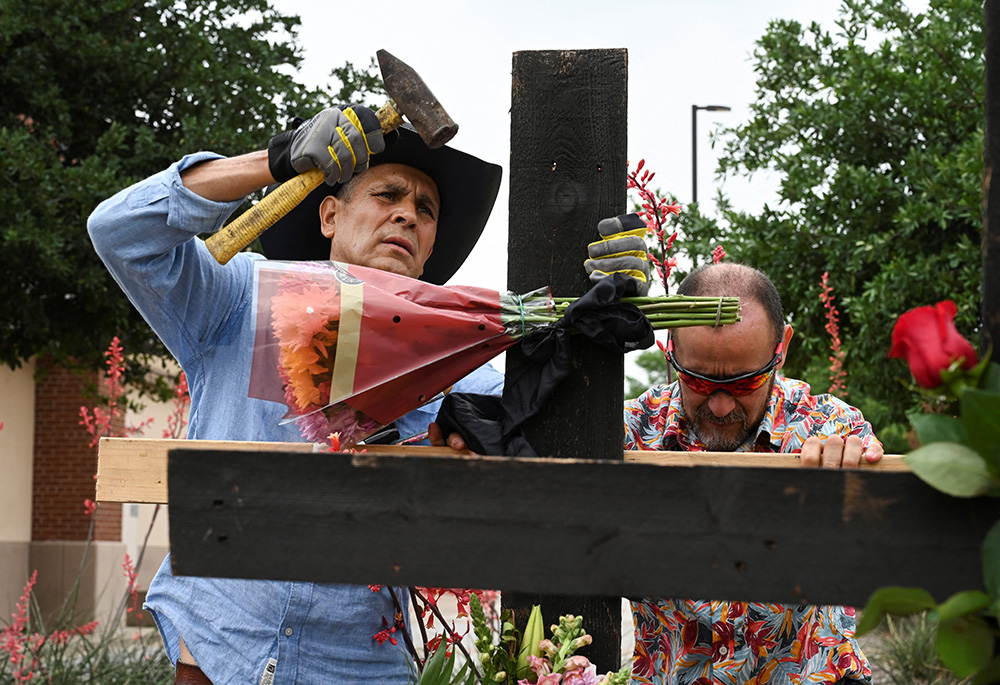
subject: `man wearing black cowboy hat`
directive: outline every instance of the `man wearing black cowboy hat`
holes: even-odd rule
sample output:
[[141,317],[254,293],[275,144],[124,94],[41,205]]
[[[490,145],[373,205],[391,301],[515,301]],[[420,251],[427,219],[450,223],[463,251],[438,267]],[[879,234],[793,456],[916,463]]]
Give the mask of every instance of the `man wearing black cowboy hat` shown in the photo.
[[[217,231],[247,195],[316,167],[324,170],[327,182],[262,236],[263,252],[273,260],[335,260],[382,269],[439,284],[448,280],[468,256],[485,226],[499,188],[501,168],[448,147],[429,150],[413,130],[401,129],[396,141],[385,141],[374,113],[362,107],[329,108],[294,130],[275,136],[267,149],[228,159],[206,152],[191,155],[100,204],[87,224],[97,252],[128,296],[185,370],[192,396],[188,437],[193,439],[302,441],[296,425],[280,423],[287,406],[247,397],[254,337],[253,263],[260,255],[240,252],[225,267],[216,262],[197,235]],[[171,660],[177,664],[177,682],[228,684],[405,682],[409,673],[403,649],[373,640],[397,611],[386,588],[172,576],[168,556],[150,586],[146,607],[155,619]],[[456,391],[499,394],[503,376],[486,366],[455,385]],[[395,422],[403,437],[425,431],[438,408],[429,405]]]

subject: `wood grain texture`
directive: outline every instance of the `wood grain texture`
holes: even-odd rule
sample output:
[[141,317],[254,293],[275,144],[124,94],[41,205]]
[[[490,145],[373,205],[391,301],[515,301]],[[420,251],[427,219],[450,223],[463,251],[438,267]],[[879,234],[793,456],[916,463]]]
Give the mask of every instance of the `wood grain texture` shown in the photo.
[[981,313],[983,324],[980,330],[980,349],[985,351],[991,344],[995,347],[1000,346],[1000,179],[995,190],[992,181],[993,171],[998,169],[1000,158],[1000,7],[994,2],[985,2],[984,7],[984,24],[986,60],[985,71],[985,138],[983,188],[983,226],[981,247],[983,271]]
[[384,583],[498,589],[510,592],[597,596],[664,596],[863,605],[873,590],[886,585],[924,586],[940,601],[957,590],[980,588],[979,558],[982,536],[1000,516],[1000,502],[990,498],[954,499],[931,489],[911,473],[862,470],[761,469],[713,466],[672,467],[610,461],[451,456],[334,455],[173,450],[169,458],[171,543],[176,574],[361,583]]
[[[231,441],[113,438],[102,438],[99,444],[99,460],[97,486],[97,501],[129,503],[168,503],[167,478],[167,455],[169,450],[190,448],[214,450],[231,450],[311,453],[315,451],[310,443],[262,443]],[[685,466],[708,465],[768,468],[777,467],[789,468],[798,466],[798,457],[790,454],[758,454],[625,451],[623,455],[626,461],[658,464],[664,466]],[[366,448],[370,453],[420,456],[432,454],[460,455],[469,452],[457,452],[448,448],[436,448],[417,446],[374,445]],[[882,461],[863,468],[879,470],[909,470],[901,456],[888,454]]]
[[[548,284],[555,296],[580,296],[590,286],[583,266],[588,244],[598,237],[596,226],[601,219],[623,213],[626,206],[627,132],[627,52],[623,49],[565,51],[522,51],[513,54],[512,77],[510,188],[508,245],[508,290],[523,293]],[[560,457],[620,458],[623,356],[578,338],[573,340],[572,369],[540,411],[525,424],[525,436],[538,454]],[[588,616],[588,628],[596,640],[588,656],[603,670],[618,669],[621,619],[619,598],[521,597],[509,592],[503,596],[503,606],[513,609],[518,625],[525,623],[532,604],[541,602],[550,617],[570,613]],[[515,377],[526,363],[519,346],[507,352],[507,378]],[[523,563],[530,563],[535,550],[524,548]]]

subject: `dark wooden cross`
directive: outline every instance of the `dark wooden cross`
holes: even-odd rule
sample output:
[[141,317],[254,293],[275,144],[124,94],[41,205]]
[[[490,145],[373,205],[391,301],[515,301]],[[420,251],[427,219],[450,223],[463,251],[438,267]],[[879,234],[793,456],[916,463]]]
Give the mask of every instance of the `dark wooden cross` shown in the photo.
[[[735,600],[863,605],[873,590],[886,585],[921,586],[941,601],[955,591],[982,587],[979,566],[981,540],[1000,515],[1000,502],[990,499],[958,500],[939,494],[908,472],[834,471],[701,465],[677,467],[621,462],[623,359],[583,343],[574,347],[575,371],[526,431],[538,453],[567,459],[433,456],[331,455],[174,450],[169,457],[170,532],[175,574],[498,589],[519,615],[539,599],[549,623],[563,613],[581,614],[595,640],[590,655],[601,671],[618,669],[621,596],[705,597]],[[516,52],[513,73],[509,288],[521,292],[549,284],[556,295],[579,295],[588,288],[581,266],[586,244],[594,239],[598,220],[625,211],[627,55],[624,50]],[[996,229],[984,231],[984,263],[996,259]],[[507,357],[508,374],[524,362],[514,350]],[[996,327],[996,300],[983,318]]]
[[[599,220],[626,212],[627,134],[627,51],[623,49],[515,52],[512,75],[508,290],[523,293],[548,284],[556,297],[579,296],[590,286],[582,264],[589,243],[599,238],[596,227]],[[541,413],[526,425],[525,433],[539,455],[622,460],[623,356],[578,339],[574,343],[574,373],[560,385]],[[548,623],[567,613],[584,616],[586,626],[595,639],[587,654],[595,664],[617,665],[621,640],[621,597],[504,594],[503,604],[514,609],[517,626],[525,625],[532,604],[540,604]],[[584,493],[574,508],[581,518],[599,518],[603,512],[592,510]],[[507,352],[508,376],[525,363],[519,347]],[[560,554],[564,542],[554,536],[545,554]],[[541,550],[524,548],[523,561],[528,564]],[[562,487],[558,480],[549,485],[554,492]],[[586,576],[586,567],[577,572]]]
[[981,313],[982,321],[980,350],[985,351],[992,344],[994,351],[994,359],[1000,359],[1000,182],[995,193],[992,187],[992,174],[995,164],[1000,158],[1000,4],[995,0],[987,0],[984,5],[984,18],[986,63],[985,72],[986,115],[983,193],[983,230],[982,251],[983,279]]

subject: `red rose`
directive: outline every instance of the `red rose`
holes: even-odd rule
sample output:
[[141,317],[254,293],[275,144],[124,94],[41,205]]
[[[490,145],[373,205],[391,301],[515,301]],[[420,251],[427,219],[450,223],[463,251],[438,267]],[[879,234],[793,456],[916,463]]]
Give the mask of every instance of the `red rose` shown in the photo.
[[975,349],[957,330],[953,322],[957,309],[953,301],[947,300],[932,306],[917,307],[901,315],[896,322],[892,332],[892,344],[888,357],[903,359],[907,362],[916,382],[924,388],[936,388],[942,384],[941,371],[948,368],[956,359],[963,358],[962,368],[968,370],[975,366],[978,360]]

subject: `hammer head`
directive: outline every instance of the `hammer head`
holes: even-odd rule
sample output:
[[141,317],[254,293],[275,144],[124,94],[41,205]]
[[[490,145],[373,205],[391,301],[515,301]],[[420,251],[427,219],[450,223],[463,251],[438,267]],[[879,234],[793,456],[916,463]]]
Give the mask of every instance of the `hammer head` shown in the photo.
[[408,65],[384,50],[378,50],[377,55],[381,72],[387,93],[394,101],[398,110],[409,120],[429,148],[439,148],[452,139],[458,130],[458,126],[452,119],[418,74]]

